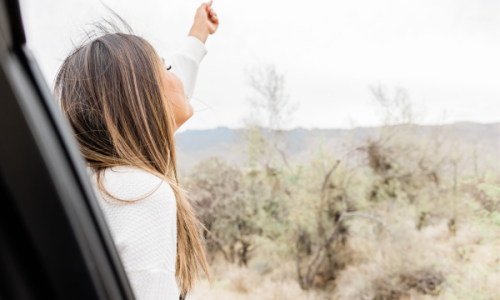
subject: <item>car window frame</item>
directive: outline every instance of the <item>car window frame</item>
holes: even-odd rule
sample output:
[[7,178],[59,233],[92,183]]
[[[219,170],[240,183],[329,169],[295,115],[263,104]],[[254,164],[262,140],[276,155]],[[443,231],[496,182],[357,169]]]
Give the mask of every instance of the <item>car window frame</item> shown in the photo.
[[[99,206],[82,157],[75,139],[54,98],[33,55],[26,45],[26,40],[18,1],[0,1],[0,177],[16,212],[26,229],[29,240],[48,280],[51,289],[58,299],[135,299],[109,230]],[[2,228],[12,231],[16,228]]]

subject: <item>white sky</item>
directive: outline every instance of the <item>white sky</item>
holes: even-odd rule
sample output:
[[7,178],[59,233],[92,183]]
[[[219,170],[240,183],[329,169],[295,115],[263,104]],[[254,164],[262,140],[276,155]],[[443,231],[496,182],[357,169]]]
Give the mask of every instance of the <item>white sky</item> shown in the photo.
[[[196,113],[183,129],[201,129],[221,126],[240,127],[243,119],[248,113],[247,99],[251,93],[245,83],[245,70],[259,62],[274,63],[286,75],[287,87],[293,101],[300,103],[292,125],[308,128],[343,128],[373,125],[379,120],[369,90],[370,85],[384,84],[389,88],[402,87],[408,89],[413,101],[426,108],[426,123],[465,121],[500,122],[500,0],[364,0],[342,1],[311,0],[307,1],[289,0],[215,0],[213,6],[221,20],[220,29],[207,42],[208,53],[200,68],[194,104]],[[98,0],[20,0],[29,44],[50,84],[53,80],[59,64],[71,48],[71,39],[76,40],[83,25],[107,15],[103,6]],[[198,0],[105,0],[103,1],[128,21],[136,32],[149,40],[161,55],[176,48],[189,31],[195,10],[203,2]]]

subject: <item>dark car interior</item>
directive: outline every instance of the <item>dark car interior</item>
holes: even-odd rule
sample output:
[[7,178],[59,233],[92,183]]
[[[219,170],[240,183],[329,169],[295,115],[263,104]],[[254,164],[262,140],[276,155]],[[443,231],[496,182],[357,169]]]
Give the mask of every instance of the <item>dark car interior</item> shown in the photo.
[[0,0],[0,296],[0,300],[23,299],[134,299],[133,295],[109,232],[97,204],[94,193],[76,143],[32,55],[27,46],[18,1]]

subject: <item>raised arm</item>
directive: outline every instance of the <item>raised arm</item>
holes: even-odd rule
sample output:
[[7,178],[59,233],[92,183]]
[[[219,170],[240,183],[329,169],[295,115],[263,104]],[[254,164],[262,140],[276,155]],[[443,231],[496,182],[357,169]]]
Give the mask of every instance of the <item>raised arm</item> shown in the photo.
[[196,12],[193,25],[188,36],[181,46],[178,52],[174,54],[170,57],[171,71],[179,77],[183,83],[185,93],[190,99],[193,94],[196,82],[197,74],[199,65],[207,52],[205,47],[205,43],[209,35],[215,33],[218,27],[219,23],[217,15],[211,7],[212,2],[201,4]]

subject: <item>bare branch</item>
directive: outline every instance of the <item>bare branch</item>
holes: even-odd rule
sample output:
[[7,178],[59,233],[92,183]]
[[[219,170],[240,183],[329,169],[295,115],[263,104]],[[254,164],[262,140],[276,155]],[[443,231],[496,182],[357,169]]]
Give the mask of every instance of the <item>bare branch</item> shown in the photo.
[[318,246],[315,253],[313,257],[309,262],[306,268],[305,279],[307,283],[310,276],[310,272],[313,265],[315,265],[318,260],[321,253],[321,251],[323,248],[323,246],[319,240],[318,242]]
[[308,286],[311,287],[313,283],[314,278],[319,270],[319,269],[323,264],[324,261],[326,257],[326,255],[324,252],[321,256],[321,257],[318,262],[309,276],[308,281]]
[[277,147],[274,148],[277,150],[277,151],[281,156],[283,160],[283,161],[288,169],[289,169],[292,174],[292,175],[296,177],[296,175],[293,171],[293,170],[289,164],[285,153],[283,152],[285,151],[283,151]]
[[[297,270],[298,278],[299,283],[302,289],[306,289],[302,275],[300,263],[301,263],[300,255],[299,250],[300,236],[301,235],[297,234],[295,250],[296,262],[296,266]],[[299,225],[297,232],[298,232],[302,229],[300,227]]]
[[337,160],[337,161],[333,166],[326,174],[322,185],[321,191],[322,193],[325,189],[329,179],[334,170],[337,168],[340,163],[340,160]]

